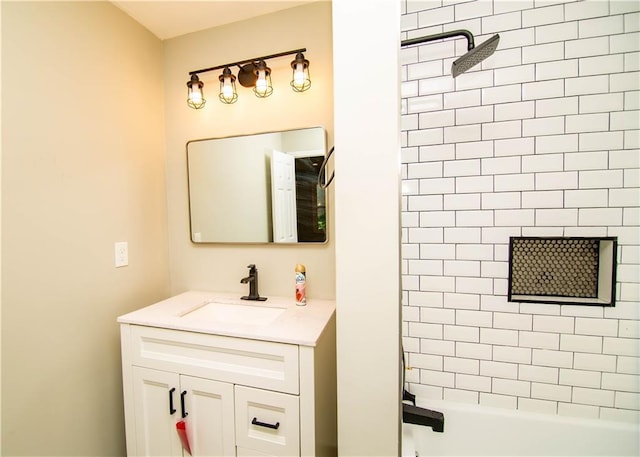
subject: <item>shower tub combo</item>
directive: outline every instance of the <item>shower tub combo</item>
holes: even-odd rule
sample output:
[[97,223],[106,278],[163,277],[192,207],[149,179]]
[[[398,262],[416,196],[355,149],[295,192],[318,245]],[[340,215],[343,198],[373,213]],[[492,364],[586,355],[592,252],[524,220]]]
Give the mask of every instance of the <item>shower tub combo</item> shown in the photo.
[[[403,406],[402,457],[463,455],[484,456],[564,455],[569,456],[640,456],[640,431],[637,424],[594,419],[578,418],[495,408],[477,405],[461,404],[439,400],[422,401],[404,390]],[[467,38],[467,53],[454,61],[450,72],[454,78],[478,64],[495,52],[500,39],[497,34],[476,47],[473,35],[465,29],[446,32],[402,41],[402,47],[455,37]]]

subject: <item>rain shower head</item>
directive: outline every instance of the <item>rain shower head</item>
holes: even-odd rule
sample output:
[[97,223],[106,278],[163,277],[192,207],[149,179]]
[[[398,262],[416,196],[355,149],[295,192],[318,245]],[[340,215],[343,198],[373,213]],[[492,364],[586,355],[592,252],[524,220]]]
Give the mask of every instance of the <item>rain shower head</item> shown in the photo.
[[400,43],[402,47],[459,36],[464,36],[467,40],[467,46],[468,52],[461,57],[455,60],[452,65],[451,71],[454,78],[471,68],[493,54],[497,48],[500,38],[497,34],[476,47],[474,43],[474,38],[471,32],[467,30],[454,30],[452,31],[416,38],[405,40]]
[[481,44],[473,48],[452,63],[451,72],[454,78],[461,74],[490,56],[494,53],[498,45],[500,38],[498,33],[491,38],[485,41]]

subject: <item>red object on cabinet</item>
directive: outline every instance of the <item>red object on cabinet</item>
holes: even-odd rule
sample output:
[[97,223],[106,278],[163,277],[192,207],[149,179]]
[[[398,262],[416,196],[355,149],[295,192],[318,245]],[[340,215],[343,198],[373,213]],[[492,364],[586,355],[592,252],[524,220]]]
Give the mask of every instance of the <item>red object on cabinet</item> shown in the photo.
[[182,420],[178,422],[177,421],[176,426],[177,432],[179,436],[182,445],[185,450],[191,455],[191,451],[188,439],[186,427],[186,422]]

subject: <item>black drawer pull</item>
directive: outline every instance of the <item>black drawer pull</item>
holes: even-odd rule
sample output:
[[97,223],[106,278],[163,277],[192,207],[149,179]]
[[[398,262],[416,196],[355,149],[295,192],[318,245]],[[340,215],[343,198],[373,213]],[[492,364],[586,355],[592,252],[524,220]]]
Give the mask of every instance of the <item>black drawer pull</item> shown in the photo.
[[254,417],[252,421],[252,425],[255,425],[272,429],[276,430],[279,428],[280,424],[279,422],[274,423],[276,424],[271,424],[258,421],[256,417]]
[[185,405],[185,396],[187,393],[186,389],[185,391],[181,392],[180,396],[181,402],[181,416],[183,419],[189,414],[186,412]]
[[173,415],[176,411],[173,404],[173,393],[174,393],[176,389],[175,388],[171,388],[169,391],[169,411],[170,415]]

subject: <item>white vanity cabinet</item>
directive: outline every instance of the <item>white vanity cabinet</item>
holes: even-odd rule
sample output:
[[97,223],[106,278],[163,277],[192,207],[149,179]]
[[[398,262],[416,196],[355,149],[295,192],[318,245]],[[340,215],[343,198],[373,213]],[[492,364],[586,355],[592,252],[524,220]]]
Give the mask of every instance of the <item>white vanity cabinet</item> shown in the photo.
[[[120,317],[127,452],[128,456],[190,456],[182,445],[175,425],[180,421],[184,421],[192,456],[288,456],[337,455],[335,345],[335,320],[333,310],[323,312],[307,310],[315,319],[313,341],[296,341],[273,334],[271,340],[250,338],[250,326],[237,327],[238,336],[232,336],[233,325],[227,325],[226,335],[187,330],[174,323],[164,327],[135,313]],[[290,322],[302,325],[306,310],[293,308]],[[320,314],[327,318],[323,325],[317,325]]]

